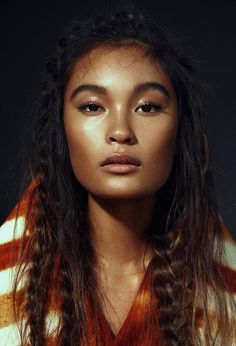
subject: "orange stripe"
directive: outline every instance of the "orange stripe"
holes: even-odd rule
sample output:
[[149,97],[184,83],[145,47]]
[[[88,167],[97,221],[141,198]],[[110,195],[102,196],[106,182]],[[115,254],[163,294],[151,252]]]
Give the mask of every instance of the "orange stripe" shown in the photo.
[[[2,328],[8,326],[8,325],[16,322],[14,317],[13,300],[12,292],[5,294],[0,296],[0,307],[1,305],[0,314],[0,328]],[[20,291],[16,292],[16,299],[19,300],[22,294],[22,290],[18,290]],[[20,308],[20,313],[22,312]]]
[[14,323],[13,304],[12,303],[12,294],[10,293],[8,294],[7,294],[0,296],[0,307],[1,305],[0,314],[0,328],[4,327],[12,323]]
[[[13,297],[12,292],[2,295],[0,295],[0,308],[1,306],[0,313],[0,328],[6,327],[7,326],[16,322],[15,319],[14,314]],[[24,290],[22,289],[16,292],[16,301],[18,302],[19,308],[19,313],[21,317],[23,312],[22,307],[25,305],[23,297]],[[50,313],[50,311],[59,311],[58,306],[59,306],[58,301],[51,299],[47,313]]]
[[46,344],[48,346],[54,346],[55,342],[55,338],[53,337],[51,337],[47,339]]
[[[3,223],[5,223],[7,221],[11,220],[17,216],[17,209],[19,204],[18,216],[25,216],[27,213],[31,197],[32,194],[39,181],[39,177],[38,176],[36,180],[31,182],[26,190],[23,194],[21,199],[17,203],[10,213],[4,221]],[[34,196],[34,200],[32,200],[33,204],[36,200],[36,196]]]
[[227,226],[222,222],[222,228],[224,239],[228,241],[229,243],[234,244],[235,244],[236,247],[236,242],[234,238],[230,232]]
[[16,265],[17,263],[20,247],[22,243],[22,241],[21,239],[17,239],[17,240],[12,241],[2,245],[0,245],[0,271]]

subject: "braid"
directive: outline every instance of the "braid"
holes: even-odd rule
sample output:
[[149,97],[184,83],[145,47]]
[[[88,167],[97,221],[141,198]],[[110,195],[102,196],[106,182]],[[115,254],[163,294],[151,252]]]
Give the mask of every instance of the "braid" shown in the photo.
[[26,290],[27,302],[25,306],[25,311],[28,317],[27,323],[30,328],[29,338],[32,345],[39,346],[43,346],[45,342],[45,315],[47,306],[45,303],[48,299],[48,287],[49,289],[48,276],[52,267],[52,257],[49,250],[48,246],[48,242],[46,238],[47,233],[40,223],[38,222],[35,228],[31,246],[33,250],[31,255],[31,259],[30,268],[28,274],[29,278],[28,283]]
[[194,299],[195,289],[194,281],[192,277],[193,268],[191,268],[191,263],[187,262],[186,250],[187,244],[179,230],[177,238],[178,240],[172,250],[172,258],[171,267],[175,275],[175,279],[172,284],[173,286],[173,292],[174,300],[173,309],[177,311],[178,317],[173,323],[176,329],[178,336],[179,340],[179,344],[185,346],[193,346],[193,331],[194,333],[193,324],[193,303]]
[[153,267],[153,284],[152,288],[154,292],[158,298],[158,302],[159,324],[160,329],[163,335],[163,339],[167,340],[172,342],[168,345],[177,345],[177,336],[173,328],[172,329],[172,324],[176,317],[176,312],[171,309],[173,302],[173,295],[171,282],[172,284],[173,280],[173,273],[170,267],[170,258],[168,254],[168,249],[170,246],[168,237],[156,237],[153,241],[154,251],[155,249],[155,255],[153,259],[151,264]]
[[[39,155],[39,161],[40,169],[36,175],[33,175],[32,180],[36,179],[40,182],[36,185],[34,193],[37,195],[36,201],[33,207],[35,210],[36,216],[36,220],[33,228],[30,232],[29,243],[27,246],[30,250],[29,256],[30,260],[28,273],[28,282],[26,288],[26,296],[27,302],[24,309],[27,316],[27,320],[25,328],[25,336],[26,334],[26,328],[30,327],[28,336],[32,345],[37,346],[41,346],[45,345],[46,338],[45,331],[45,318],[49,301],[49,294],[51,281],[48,279],[54,271],[54,259],[57,243],[54,234],[52,231],[55,218],[53,211],[51,210],[53,205],[49,203],[50,194],[45,176],[48,176],[48,153],[45,141],[42,141],[41,149]],[[30,165],[30,171],[33,172],[33,167]],[[47,213],[50,213],[50,219]]]
[[61,297],[62,301],[61,310],[61,327],[59,335],[59,344],[65,346],[69,346],[75,344],[70,341],[74,339],[74,334],[76,335],[77,333],[75,329],[75,323],[72,323],[72,321],[76,321],[75,310],[72,291],[72,285],[68,271],[68,268],[64,262],[63,262],[60,269],[61,281]]
[[192,339],[191,324],[191,318],[192,314],[191,303],[192,288],[190,283],[187,284],[186,275],[184,276],[186,272],[186,267],[182,259],[184,256],[184,246],[183,241],[180,240],[180,234],[169,232],[161,236],[153,235],[153,246],[155,255],[152,260],[151,265],[153,273],[153,282],[152,291],[158,298],[157,303],[157,307],[159,318],[159,327],[163,337],[163,346],[175,346],[179,345],[188,346],[192,346],[193,344],[190,340]]

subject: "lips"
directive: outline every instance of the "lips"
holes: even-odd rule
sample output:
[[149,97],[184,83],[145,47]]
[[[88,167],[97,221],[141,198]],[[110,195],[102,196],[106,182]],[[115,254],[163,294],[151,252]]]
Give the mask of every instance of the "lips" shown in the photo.
[[103,166],[111,164],[131,164],[136,166],[140,166],[141,164],[141,162],[137,159],[136,158],[126,154],[119,154],[115,153],[117,154],[113,154],[104,160],[101,164],[101,166]]

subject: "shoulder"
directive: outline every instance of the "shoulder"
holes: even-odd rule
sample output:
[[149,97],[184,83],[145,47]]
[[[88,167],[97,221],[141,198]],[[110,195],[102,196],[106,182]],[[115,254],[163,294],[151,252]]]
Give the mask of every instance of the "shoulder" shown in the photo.
[[[223,255],[220,262],[215,260],[216,267],[220,268],[220,272],[224,281],[226,285],[224,289],[219,289],[217,295],[214,288],[208,285],[207,289],[208,293],[207,302],[209,315],[208,315],[211,328],[214,335],[217,330],[217,327],[221,324],[222,314],[225,310],[220,308],[219,301],[219,297],[225,301],[229,320],[230,332],[231,330],[230,336],[233,343],[232,345],[236,345],[236,327],[235,329],[236,319],[235,315],[236,309],[236,242],[228,227],[226,225],[222,219],[221,219],[223,242]],[[219,346],[223,344],[221,337],[221,335],[216,336],[215,345]],[[203,319],[200,327],[200,331],[204,341],[203,332],[205,325]]]
[[[20,200],[12,210],[8,216],[5,221],[0,227],[0,275],[4,275],[5,271],[10,269],[16,265],[17,258],[20,246],[23,239],[24,232],[26,224],[26,220],[30,214],[30,219],[33,220],[33,213],[30,209],[32,206],[32,193],[35,187],[35,183],[31,183],[28,188],[24,193]],[[27,236],[28,232],[29,225],[27,227]],[[0,286],[2,282],[3,282],[0,278]]]
[[224,240],[225,245],[225,249],[226,253],[225,252],[226,258],[226,264],[227,264],[231,267],[233,267],[236,271],[236,240],[232,235],[227,227],[224,223],[222,223]]
[[[0,345],[3,346],[18,346],[20,343],[19,330],[14,316],[13,299],[13,287],[19,263],[19,253],[24,238],[24,234],[30,235],[31,231],[30,229],[32,224],[28,222],[28,217],[26,216],[29,210],[31,216],[30,221],[34,221],[34,217],[33,210],[31,210],[32,205],[31,194],[34,186],[31,184],[22,197],[21,202],[16,205],[0,228],[0,308]],[[52,334],[58,323],[58,314],[54,311],[50,311],[47,317],[47,324],[49,332]],[[17,286],[17,295],[23,289],[25,281],[22,277]],[[21,325],[25,321],[18,321]],[[27,228],[26,234],[25,232],[25,228]]]
[[8,275],[7,275],[16,264],[19,249],[23,234],[25,223],[25,219],[23,215],[17,218],[12,212],[9,216],[1,226],[0,229],[0,294],[2,295],[8,291],[6,285],[8,281],[7,279]]
[[17,266],[17,261],[20,244],[22,237],[24,229],[25,220],[23,215],[16,218],[15,211],[16,211],[15,207],[11,213],[5,221],[0,228],[0,307],[1,305],[0,314],[0,345],[18,345],[17,328],[14,322],[13,306],[12,301],[12,294],[13,282],[15,270]]
[[[30,204],[32,194],[35,184],[32,182],[23,195],[20,201],[12,210],[0,228],[0,308],[0,345],[13,345],[11,346],[19,345],[19,339],[17,326],[15,322],[13,304],[13,286],[16,272],[17,272],[19,261],[19,252],[22,242],[25,228],[27,212]],[[24,284],[23,280],[20,280],[19,284],[17,287],[17,293],[22,289]]]

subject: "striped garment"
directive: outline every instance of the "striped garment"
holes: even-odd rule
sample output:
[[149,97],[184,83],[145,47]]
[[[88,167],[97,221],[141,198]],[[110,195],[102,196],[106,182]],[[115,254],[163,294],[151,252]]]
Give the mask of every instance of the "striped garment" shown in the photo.
[[[105,345],[114,346],[150,346],[159,345],[158,332],[153,332],[152,335],[147,335],[145,324],[151,316],[156,316],[152,308],[157,300],[151,294],[150,286],[152,278],[151,273],[148,266],[133,304],[126,319],[117,335],[114,334],[101,310],[95,310],[89,296],[86,303],[88,313],[87,316],[87,324],[90,337],[90,344],[85,346]],[[0,228],[0,346],[15,346],[20,344],[19,339],[19,333],[14,318],[12,300],[12,284],[15,271],[17,267],[17,255],[21,242],[25,221],[25,213],[31,192],[32,186],[30,186],[24,195],[22,199],[15,231],[15,238],[13,239],[16,216],[16,206]],[[224,271],[226,281],[228,282],[236,300],[236,243],[231,235],[225,225],[223,225],[225,248],[226,246],[226,257],[221,265]],[[59,303],[55,301],[51,300],[49,311],[47,315],[46,324],[47,330],[50,336],[48,340],[48,345],[53,345],[53,334],[57,325],[59,316]],[[214,321],[217,316],[213,300],[212,298],[210,309],[211,313],[210,317],[214,326]],[[199,328],[200,334],[203,329],[204,323],[201,317],[201,309],[199,308],[198,313],[197,328]],[[94,321],[98,321],[100,328],[100,341],[95,339]],[[213,345],[228,346],[220,340]],[[18,288],[19,292],[24,285],[23,280]],[[202,339],[202,345],[206,345],[203,338]],[[236,320],[236,315],[231,318]],[[235,346],[236,344],[236,335],[235,337]]]

